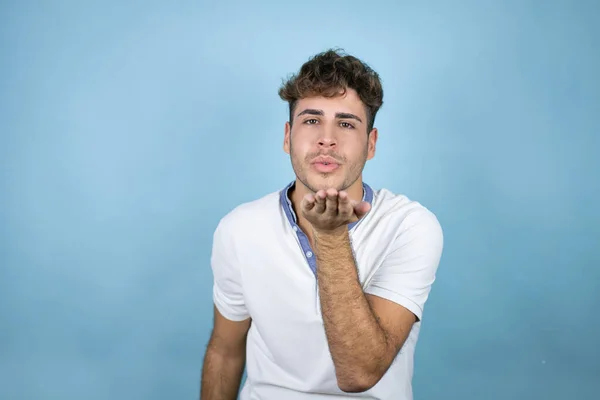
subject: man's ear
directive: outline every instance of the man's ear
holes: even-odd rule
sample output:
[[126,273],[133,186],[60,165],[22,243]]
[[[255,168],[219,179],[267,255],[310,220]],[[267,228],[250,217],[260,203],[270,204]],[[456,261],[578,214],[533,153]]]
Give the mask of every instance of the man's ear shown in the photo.
[[375,155],[376,149],[376,145],[378,137],[378,132],[377,128],[373,128],[369,134],[368,139],[368,153],[367,160],[371,160]]
[[290,139],[291,133],[291,124],[288,122],[285,123],[284,132],[284,142],[283,146],[284,150],[287,154],[290,154],[291,142],[290,144],[291,137]]

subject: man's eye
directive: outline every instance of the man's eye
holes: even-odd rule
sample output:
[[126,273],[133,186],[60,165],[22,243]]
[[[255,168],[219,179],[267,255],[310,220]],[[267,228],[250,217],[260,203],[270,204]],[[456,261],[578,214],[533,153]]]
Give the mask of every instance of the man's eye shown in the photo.
[[314,124],[318,122],[316,119],[309,119],[305,121],[305,123],[310,124]]
[[342,127],[351,129],[355,127],[351,124],[347,122],[341,122],[341,125]]

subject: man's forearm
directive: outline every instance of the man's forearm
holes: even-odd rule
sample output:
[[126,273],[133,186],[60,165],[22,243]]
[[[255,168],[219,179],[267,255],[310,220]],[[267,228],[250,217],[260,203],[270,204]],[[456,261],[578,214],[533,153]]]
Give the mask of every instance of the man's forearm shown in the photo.
[[336,371],[338,384],[343,391],[363,391],[375,384],[389,364],[390,347],[385,334],[372,311],[360,284],[349,236],[347,231],[333,235],[315,235],[315,254],[317,258],[317,273],[321,307],[325,330]]
[[204,360],[201,383],[201,393],[200,400],[233,400],[237,399],[238,394],[245,364],[245,355],[229,356],[221,353],[209,344]]

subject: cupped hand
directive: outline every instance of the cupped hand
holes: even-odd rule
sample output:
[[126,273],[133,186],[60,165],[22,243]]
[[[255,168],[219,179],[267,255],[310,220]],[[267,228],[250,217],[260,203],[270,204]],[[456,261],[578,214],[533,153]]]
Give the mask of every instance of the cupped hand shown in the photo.
[[347,192],[332,189],[320,190],[313,195],[309,194],[304,197],[301,206],[302,214],[311,224],[316,231],[326,232],[335,231],[347,225],[360,219],[370,210],[371,206],[368,202],[362,201],[358,202],[350,199]]

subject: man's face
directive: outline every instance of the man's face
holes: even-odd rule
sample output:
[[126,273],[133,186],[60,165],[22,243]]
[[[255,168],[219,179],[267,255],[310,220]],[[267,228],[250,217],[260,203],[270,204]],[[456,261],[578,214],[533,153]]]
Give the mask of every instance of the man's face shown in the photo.
[[292,127],[287,122],[285,127],[284,150],[290,155],[292,166],[299,181],[312,192],[324,189],[348,190],[354,184],[361,184],[360,178],[366,161],[374,156],[378,130],[373,129],[369,135],[367,131],[367,117],[364,105],[354,90],[348,89],[345,95],[331,98],[315,97],[302,99],[297,102],[294,112]]

